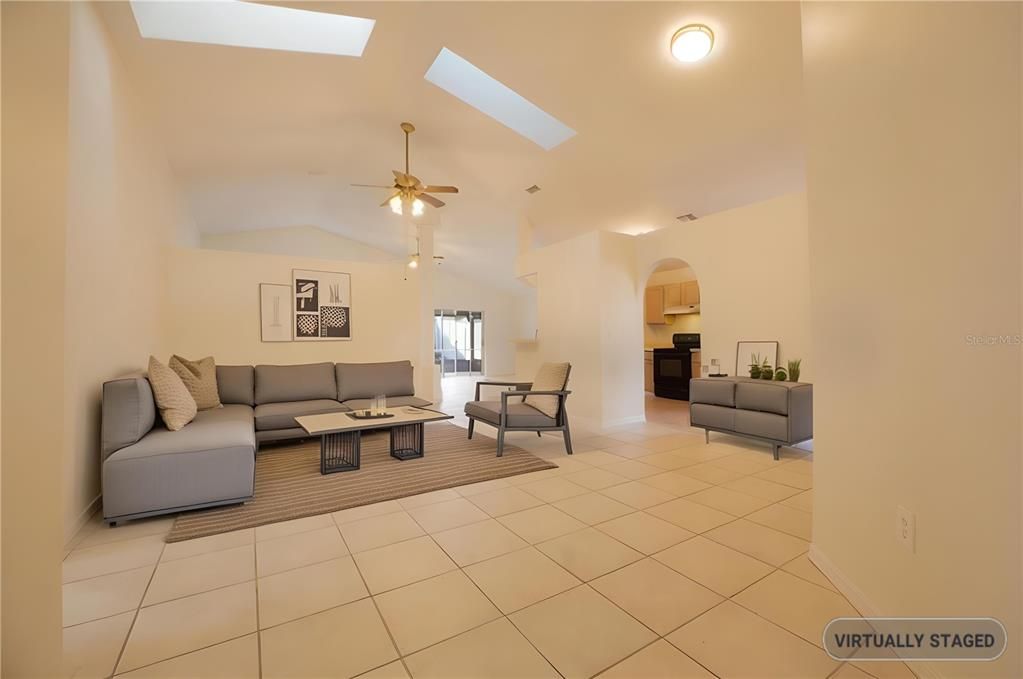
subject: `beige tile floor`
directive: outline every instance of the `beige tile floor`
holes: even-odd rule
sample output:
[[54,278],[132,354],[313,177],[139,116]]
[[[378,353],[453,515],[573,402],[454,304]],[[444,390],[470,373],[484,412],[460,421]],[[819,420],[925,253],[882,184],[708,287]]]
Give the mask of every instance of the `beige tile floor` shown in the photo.
[[[576,455],[566,457],[559,436],[514,435],[509,440],[561,465],[555,469],[181,543],[162,543],[173,519],[138,521],[110,530],[94,519],[79,535],[64,562],[65,668],[66,677],[473,677],[764,677],[913,676],[903,664],[844,666],[829,659],[820,647],[822,626],[832,617],[853,614],[853,608],[807,558],[812,502],[812,452],[788,449],[776,463],[767,448],[720,436],[709,445],[689,426],[686,403],[649,399],[646,423],[600,432],[576,431]],[[443,407],[458,408],[472,380],[452,387]]]

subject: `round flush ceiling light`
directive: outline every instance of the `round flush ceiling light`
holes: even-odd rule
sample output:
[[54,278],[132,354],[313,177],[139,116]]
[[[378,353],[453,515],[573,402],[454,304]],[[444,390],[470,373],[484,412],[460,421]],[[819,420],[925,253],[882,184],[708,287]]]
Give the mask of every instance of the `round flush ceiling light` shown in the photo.
[[689,63],[698,61],[706,57],[712,50],[714,39],[713,32],[707,26],[700,24],[690,24],[679,29],[672,37],[670,47],[672,55],[679,61]]

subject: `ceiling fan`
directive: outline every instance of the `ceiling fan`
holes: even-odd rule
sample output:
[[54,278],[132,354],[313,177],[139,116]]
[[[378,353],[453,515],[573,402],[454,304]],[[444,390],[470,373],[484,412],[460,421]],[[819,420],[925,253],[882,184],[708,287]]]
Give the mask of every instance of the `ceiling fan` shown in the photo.
[[437,208],[442,207],[446,204],[429,193],[459,193],[459,188],[452,186],[444,186],[424,185],[419,179],[410,173],[409,160],[409,135],[416,130],[412,123],[403,122],[400,126],[405,135],[405,172],[393,170],[395,180],[393,185],[381,185],[351,184],[355,187],[394,189],[395,193],[382,203],[380,207],[389,206],[394,213],[401,215],[406,207],[411,210],[412,216],[419,216],[423,214],[425,203]]

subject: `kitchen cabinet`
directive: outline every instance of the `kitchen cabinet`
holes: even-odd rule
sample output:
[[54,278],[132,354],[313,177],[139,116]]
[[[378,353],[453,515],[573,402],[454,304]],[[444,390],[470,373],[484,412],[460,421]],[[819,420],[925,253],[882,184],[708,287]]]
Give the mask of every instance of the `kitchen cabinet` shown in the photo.
[[677,307],[683,305],[683,283],[674,283],[664,285],[664,308],[670,308]]
[[700,297],[699,286],[696,280],[688,281],[681,284],[681,300],[680,304],[685,305],[694,305],[700,303]]
[[664,313],[664,286],[654,286],[646,288],[644,300],[644,319],[647,324],[654,324],[663,325],[667,323]]
[[695,378],[698,377],[702,377],[701,357],[701,353],[698,349],[691,352],[691,376]]
[[654,389],[653,351],[644,351],[644,390],[653,393]]

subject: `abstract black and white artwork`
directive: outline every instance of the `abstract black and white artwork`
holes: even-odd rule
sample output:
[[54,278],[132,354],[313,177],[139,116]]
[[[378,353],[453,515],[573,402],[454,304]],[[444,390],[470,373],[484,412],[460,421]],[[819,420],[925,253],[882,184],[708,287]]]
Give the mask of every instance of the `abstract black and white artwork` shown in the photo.
[[292,340],[291,322],[291,285],[260,283],[260,310],[261,342],[286,342]]
[[317,338],[319,334],[319,314],[296,314],[295,339]]
[[351,277],[348,273],[293,269],[294,292],[295,341],[328,340],[351,340]]
[[316,312],[318,309],[319,298],[318,289],[318,281],[306,279],[295,279],[296,312]]
[[320,306],[320,331],[321,337],[341,339],[350,337],[349,309],[341,306]]

